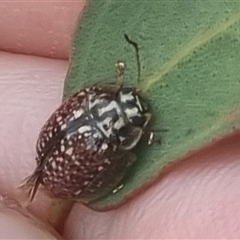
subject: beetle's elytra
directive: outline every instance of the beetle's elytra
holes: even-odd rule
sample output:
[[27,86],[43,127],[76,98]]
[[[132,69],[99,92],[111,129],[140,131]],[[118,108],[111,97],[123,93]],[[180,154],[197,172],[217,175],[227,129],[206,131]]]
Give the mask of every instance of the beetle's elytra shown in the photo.
[[[123,63],[119,62],[116,64],[117,78],[116,84],[101,85],[97,85],[82,89],[64,102],[51,116],[41,130],[37,143],[37,166],[33,174],[29,177],[24,185],[28,192],[31,201],[34,197],[39,185],[43,185],[54,197],[69,199],[85,203],[99,198],[118,187],[124,177],[129,169],[136,160],[136,156],[131,150],[136,146],[143,135],[149,122],[151,115],[148,111],[146,104],[140,94],[140,89],[132,87],[127,87],[123,86],[123,75],[124,67]],[[140,64],[137,45],[126,36],[126,40],[135,47],[137,53],[138,69],[140,74]]]

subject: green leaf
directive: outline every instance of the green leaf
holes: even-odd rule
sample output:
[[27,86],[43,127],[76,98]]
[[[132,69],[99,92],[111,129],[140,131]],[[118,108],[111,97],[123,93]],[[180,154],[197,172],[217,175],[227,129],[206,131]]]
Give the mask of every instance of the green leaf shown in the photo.
[[73,45],[72,61],[65,88],[65,94],[69,95],[78,90],[79,88],[99,82],[109,83],[115,81],[114,65],[117,60],[123,60],[127,66],[124,85],[136,86],[136,63],[134,50],[123,38],[124,33],[139,44],[142,68],[142,89],[150,103],[154,118],[152,126],[155,129],[168,129],[168,131],[160,133],[162,142],[161,146],[157,144],[150,146],[141,146],[137,149],[138,161],[125,181],[125,185],[123,189],[115,194],[110,194],[104,198],[92,203],[90,207],[100,210],[112,208],[122,203],[129,195],[133,194],[145,184],[159,174],[164,167],[203,145],[225,134],[240,125],[240,53],[240,1],[198,1],[180,0],[176,1],[162,0],[157,1],[91,0],[77,29]]

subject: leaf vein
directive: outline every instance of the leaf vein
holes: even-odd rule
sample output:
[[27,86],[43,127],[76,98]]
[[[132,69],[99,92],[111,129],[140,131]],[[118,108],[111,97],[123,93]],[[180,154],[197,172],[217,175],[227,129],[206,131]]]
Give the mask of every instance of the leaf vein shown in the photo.
[[143,84],[142,88],[144,92],[148,91],[151,87],[155,83],[159,81],[176,66],[181,62],[186,59],[186,57],[190,55],[193,51],[197,49],[201,46],[205,44],[218,35],[224,32],[230,27],[235,24],[240,20],[240,11],[238,11],[233,14],[227,18],[226,18],[222,21],[217,23],[213,26],[204,31],[199,33],[186,44],[164,64],[161,68],[156,70],[153,74],[146,78],[146,79]]

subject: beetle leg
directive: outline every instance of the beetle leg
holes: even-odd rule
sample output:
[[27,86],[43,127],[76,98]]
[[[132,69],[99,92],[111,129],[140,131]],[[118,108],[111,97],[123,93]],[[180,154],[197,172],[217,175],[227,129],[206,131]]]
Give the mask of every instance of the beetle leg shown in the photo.
[[115,64],[116,78],[116,83],[118,86],[122,86],[123,82],[123,77],[125,66],[124,68],[124,63],[119,61]]
[[135,154],[131,152],[127,151],[118,150],[117,155],[112,157],[108,160],[113,163],[99,173],[83,191],[84,193],[80,196],[83,203],[85,202],[85,204],[89,202],[94,201],[104,196],[109,193],[115,193],[117,192],[125,186],[122,182],[124,178],[136,160],[137,158]]
[[22,199],[22,203],[20,203],[24,206],[27,206],[34,198],[36,194],[40,184],[39,176],[39,172],[38,169],[36,169],[33,174],[26,178],[22,184],[17,188],[19,188],[23,191],[24,199]]
[[152,114],[150,113],[146,113],[144,114],[145,118],[145,122],[143,127],[147,126],[152,117]]
[[142,139],[146,142],[147,142],[148,145],[150,145],[154,143],[156,143],[160,145],[161,145],[162,141],[161,142],[161,137],[157,136],[157,138],[155,137],[156,133],[161,132],[166,132],[169,130],[167,129],[163,129],[149,130],[148,128],[148,131],[144,132]]
[[123,189],[124,185],[125,184],[121,184],[117,186],[112,192],[114,194],[116,194],[118,192],[122,189]]

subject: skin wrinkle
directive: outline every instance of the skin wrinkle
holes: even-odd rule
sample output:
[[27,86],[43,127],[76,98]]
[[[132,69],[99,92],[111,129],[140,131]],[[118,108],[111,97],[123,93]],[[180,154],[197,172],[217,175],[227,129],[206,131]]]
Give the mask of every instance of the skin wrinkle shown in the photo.
[[[29,212],[24,209],[21,209],[15,200],[6,197],[1,195],[0,198],[0,223],[1,227],[0,234],[1,239],[40,239],[63,239],[48,225],[46,225],[42,222],[33,217]],[[48,231],[45,230],[48,229]]]
[[[67,61],[45,59],[34,57],[11,54],[1,52],[0,65],[4,68],[1,68],[1,80],[0,91],[6,94],[0,94],[0,101],[4,103],[0,107],[0,111],[4,113],[4,117],[0,119],[0,131],[2,137],[0,141],[1,147],[0,155],[1,159],[0,181],[5,184],[0,188],[5,192],[10,190],[10,194],[14,194],[18,185],[20,184],[21,180],[31,173],[35,166],[35,149],[36,139],[39,131],[45,121],[56,107],[60,104],[63,90],[63,82],[67,69]],[[18,166],[24,166],[16,171],[15,167],[16,161]],[[39,75],[35,78],[31,77],[36,74]],[[10,150],[11,146],[15,146],[13,150]],[[20,78],[18,72],[22,73]],[[11,78],[11,82],[6,80]],[[43,73],[40,69],[44,69]],[[44,211],[38,213],[43,214]],[[8,73],[11,73],[10,78]],[[41,85],[38,84],[41,80]],[[8,181],[5,180],[8,176]],[[11,74],[13,72],[16,74]]]
[[69,48],[73,31],[74,33],[75,24],[82,9],[85,2],[81,0],[73,1],[28,1],[20,0],[11,2],[4,1],[0,2],[0,13],[1,17],[0,26],[1,30],[0,41],[0,50],[17,53],[27,54],[63,59],[68,59],[69,53]]

